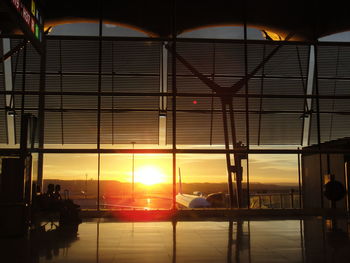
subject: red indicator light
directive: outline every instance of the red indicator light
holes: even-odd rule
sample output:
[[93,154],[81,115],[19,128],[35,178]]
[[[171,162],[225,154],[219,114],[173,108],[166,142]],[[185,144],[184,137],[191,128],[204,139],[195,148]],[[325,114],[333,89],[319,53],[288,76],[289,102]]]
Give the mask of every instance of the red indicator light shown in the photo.
[[193,100],[193,104],[197,104],[198,103],[197,100]]

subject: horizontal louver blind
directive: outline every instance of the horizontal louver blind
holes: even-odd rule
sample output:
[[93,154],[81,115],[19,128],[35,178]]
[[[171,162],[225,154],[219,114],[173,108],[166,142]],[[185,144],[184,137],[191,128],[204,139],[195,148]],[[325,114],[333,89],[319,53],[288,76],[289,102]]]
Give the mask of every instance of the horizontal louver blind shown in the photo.
[[[318,75],[319,79],[318,84],[319,94],[324,95],[333,96],[350,95],[350,47],[346,46],[332,46],[323,45],[318,47],[318,55],[317,59],[318,65]],[[320,99],[320,134],[321,142],[324,142],[350,136],[350,100],[346,99],[330,99]],[[314,144],[318,142],[317,135],[318,128],[316,115],[311,120],[311,127],[310,136],[311,144]],[[316,111],[316,102],[313,105],[313,110]]]
[[[46,84],[46,90],[54,92],[76,92],[76,95],[46,95],[45,112],[45,143],[60,144],[93,144],[97,142],[97,135],[98,95],[84,95],[84,92],[98,92],[98,40],[70,40],[48,39],[48,50]],[[101,92],[159,92],[160,75],[160,52],[161,44],[157,42],[125,41],[102,41],[102,65]],[[131,96],[127,97],[112,96],[101,96],[101,144],[129,143],[133,141],[137,143],[158,143],[158,123],[159,101],[158,97]]]
[[[250,144],[266,144],[270,145],[279,144],[289,144],[300,145],[301,141],[303,123],[300,118],[304,110],[304,99],[291,99],[249,98],[248,103],[250,131],[249,129]],[[306,88],[306,82],[308,70],[309,47],[305,45],[286,45],[279,48],[272,58],[248,81],[248,94],[295,95],[303,95]],[[244,73],[244,45],[231,43],[192,43],[186,42],[177,44],[177,52],[189,63],[208,78],[213,80],[222,87],[231,87],[243,79]],[[219,98],[195,97],[188,97],[184,98],[177,98],[177,144],[224,144],[223,123],[221,109],[221,102]],[[193,75],[184,65],[177,61],[177,68],[176,85],[178,93],[212,93],[212,89]],[[278,47],[276,44],[248,44],[248,73],[252,72],[266,57]],[[246,142],[246,103],[244,97],[235,97],[233,102],[236,136],[238,141]],[[171,114],[168,115],[167,141],[171,142],[172,132]],[[241,85],[236,94],[245,95],[245,87]],[[172,110],[172,99],[168,98],[168,110]],[[172,76],[171,74],[167,85],[172,89]],[[169,58],[169,68],[171,68],[171,52]]]

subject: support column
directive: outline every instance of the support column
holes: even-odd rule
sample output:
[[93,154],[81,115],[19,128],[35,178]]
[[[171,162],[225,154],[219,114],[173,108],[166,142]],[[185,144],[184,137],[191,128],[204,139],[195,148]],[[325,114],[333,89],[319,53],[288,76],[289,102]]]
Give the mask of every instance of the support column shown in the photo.
[[234,194],[232,178],[232,168],[231,159],[229,151],[230,150],[229,141],[228,123],[227,116],[227,112],[226,107],[227,103],[224,98],[221,98],[222,110],[223,126],[224,134],[225,148],[226,152],[225,157],[226,155],[226,161],[228,177],[228,183],[229,203],[229,207],[232,208],[234,207]]
[[[45,97],[46,75],[46,42],[45,35],[43,35],[42,46],[42,51],[40,59],[40,79],[39,98],[38,121],[38,139],[39,143],[38,147],[40,151],[44,149],[44,136],[45,110],[44,112],[45,106]],[[37,184],[40,188],[42,192],[43,190],[43,157],[44,157],[42,152],[39,152],[38,157],[38,175]]]
[[[165,94],[168,90],[168,52],[167,47],[166,49],[167,42],[164,42],[161,47],[160,50],[160,92]],[[167,104],[167,96],[162,96],[160,97],[159,106],[159,145],[164,146],[166,145],[166,136],[167,118],[166,114]]]
[[176,173],[177,169],[176,165],[177,165],[176,159],[177,139],[177,116],[176,112],[177,108],[177,101],[176,97],[177,93],[177,85],[176,78],[177,74],[176,59],[177,37],[177,20],[176,18],[177,14],[176,5],[176,1],[172,0],[172,34],[171,39],[172,45],[171,49],[172,55],[172,172],[173,178],[172,201],[173,201],[172,205],[172,209],[176,211]]
[[[304,108],[305,113],[303,117],[303,135],[302,146],[304,147],[309,145],[310,143],[311,120],[312,114],[311,108],[312,106],[312,99],[307,97],[304,105],[305,109]],[[315,58],[314,46],[312,45],[310,46],[309,57],[308,73],[307,80],[307,84],[306,91],[305,95],[312,95],[313,91],[314,82]]]
[[[320,110],[320,100],[319,96],[318,75],[318,60],[317,62],[318,55],[317,57],[318,51],[318,46],[314,45],[314,71],[315,91],[316,98],[315,100],[316,106],[316,110],[317,130],[317,138],[318,150],[321,150],[321,129]],[[320,192],[321,208],[324,208],[324,198],[323,189],[322,184],[323,186],[323,175],[322,170],[323,172],[322,155],[320,151],[319,157],[320,177]]]
[[[13,147],[16,143],[15,132],[15,118],[14,114],[8,114],[11,112],[7,112],[6,118],[7,124],[7,138],[8,144]],[[5,90],[8,91],[13,91],[12,67],[12,63],[11,59],[6,59],[3,63],[4,70],[5,86]],[[9,52],[10,52],[11,48],[10,43],[10,39],[7,38],[2,40],[3,42],[3,54],[1,55],[4,55]],[[10,109],[13,108],[14,98],[11,94],[5,95],[6,107]]]

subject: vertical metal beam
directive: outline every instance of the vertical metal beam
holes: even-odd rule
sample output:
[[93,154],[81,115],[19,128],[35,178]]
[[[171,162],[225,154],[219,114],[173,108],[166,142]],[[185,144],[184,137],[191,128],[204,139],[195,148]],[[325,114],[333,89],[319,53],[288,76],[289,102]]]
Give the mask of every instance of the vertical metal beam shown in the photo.
[[[243,178],[242,174],[241,155],[235,153],[234,156],[235,177],[236,185],[236,197],[237,207],[240,208],[242,207],[242,178]],[[236,149],[239,145],[237,141],[236,134],[236,128],[235,123],[234,112],[232,102],[233,104],[233,98],[230,99],[229,108],[229,112],[231,132],[232,139],[233,149]],[[232,174],[232,169],[231,172]]]
[[[39,96],[38,119],[38,137],[39,143],[38,147],[40,151],[44,149],[45,121],[45,103],[46,69],[46,37],[43,33],[42,40],[42,51],[40,59],[40,79]],[[38,152],[38,177],[37,184],[42,191],[43,183],[43,172],[44,156],[42,152]]]
[[[298,182],[299,198],[299,207],[301,210],[302,206],[302,196],[303,198],[302,191],[301,170],[301,162],[300,153],[297,154],[298,164]],[[299,148],[298,149],[299,151]]]
[[[115,138],[114,135],[115,130],[114,119],[114,113],[115,115],[114,108],[114,96],[112,96],[112,112],[111,116],[112,130],[112,145],[114,145]],[[112,46],[112,55],[111,53],[112,59],[112,92],[114,92],[115,91],[114,86],[115,82],[114,79],[115,75],[114,66],[114,41],[111,42]]]
[[[165,42],[166,43],[162,43],[160,50],[160,93],[164,93],[168,92],[168,84],[167,86],[168,77],[167,79],[168,73],[168,51],[166,47],[164,46],[168,44]],[[161,96],[160,99],[159,104],[160,102],[159,111],[159,145],[165,146],[166,142],[166,130],[167,118],[166,114],[167,104],[167,96]]]
[[[165,93],[168,92],[168,77],[167,79],[168,73],[168,50],[165,46],[169,43],[165,42],[164,42],[161,47],[161,62],[160,60],[161,66],[160,70],[161,78],[160,77],[161,84],[160,91]],[[164,95],[161,99],[161,110],[166,110],[167,108],[167,97],[165,96]]]
[[[261,124],[262,120],[263,102],[263,98],[261,97],[259,102],[260,102],[259,108],[259,112],[258,129],[258,140],[257,144],[260,145],[261,133]],[[260,94],[263,95],[264,91],[264,84],[265,70],[265,66],[263,66],[262,69],[262,74],[260,90]],[[263,48],[263,61],[265,58],[266,46],[264,43]]]
[[97,180],[97,209],[99,212],[100,208],[100,179],[101,159],[101,155],[100,151],[101,143],[100,139],[101,135],[101,93],[102,75],[101,77],[102,69],[102,34],[103,12],[103,5],[101,0],[99,3],[99,45],[98,72],[98,103],[97,124],[97,139],[98,163],[97,172],[98,176]]
[[[249,100],[248,95],[249,91],[248,80],[248,55],[247,34],[247,15],[245,3],[244,1],[244,41],[245,73],[245,106],[246,128],[246,146],[249,151],[250,143],[250,133],[249,128],[250,130],[249,119]],[[247,204],[249,208],[250,206],[249,185],[249,156],[247,153]],[[241,191],[240,195],[241,195],[240,199],[239,208],[242,208],[243,204],[242,195],[242,186],[240,185],[241,189],[237,189]],[[238,168],[240,172],[241,176],[240,180],[243,180],[243,173],[241,163],[240,163]],[[266,64],[263,64],[263,69],[265,65]]]
[[227,117],[226,102],[224,98],[221,99],[222,109],[223,126],[224,132],[224,136],[226,155],[225,153],[226,159],[228,178],[228,189],[230,201],[230,208],[234,208],[234,197],[233,199],[234,193],[233,189],[232,176],[232,170],[231,159],[229,151],[230,149],[229,144],[228,125]]
[[[210,132],[209,145],[211,146],[213,142],[213,130],[214,112],[214,96],[212,96],[211,99],[211,103],[210,120]],[[215,63],[216,59],[216,43],[213,43],[213,55],[212,60],[213,68],[212,77],[212,81],[215,81],[216,67]],[[214,91],[212,89],[212,95],[214,95]]]
[[62,42],[63,41],[59,40],[59,67],[60,85],[60,93],[61,91],[60,100],[60,107],[61,111],[60,115],[61,119],[61,138],[62,146],[64,143],[64,119],[63,102],[63,94],[62,96],[63,90],[63,75],[62,70],[63,72],[62,61]]
[[[321,150],[321,138],[320,117],[320,112],[319,97],[318,76],[318,65],[317,61],[318,57],[317,56],[318,46],[316,45],[314,46],[314,50],[315,56],[314,54],[315,59],[314,74],[315,85],[316,105],[317,128],[317,141],[319,150]],[[323,172],[322,158],[322,154],[320,152],[319,156],[320,180],[320,192],[321,208],[324,208],[323,191],[323,176],[322,172]]]
[[[12,70],[12,64],[11,59],[7,59],[3,61],[3,65],[5,82],[5,90],[8,91],[13,91]],[[7,128],[7,138],[8,144],[14,146],[16,142],[15,137],[15,117],[16,116],[7,114],[6,116]],[[3,44],[3,53],[4,55],[9,52],[10,52],[11,48],[10,43],[10,39],[5,38],[2,40]],[[12,95],[5,95],[5,99],[6,107],[12,107],[13,99]]]
[[[338,46],[337,50],[336,65],[335,79],[334,80],[333,93],[334,97],[336,95],[337,85],[337,79],[338,75],[339,63],[340,47]],[[334,118],[335,114],[333,113],[331,114],[331,118],[329,130],[329,142],[332,139],[333,135],[333,126]],[[333,99],[332,104],[332,112],[334,112],[335,108],[335,105],[336,101],[337,100]]]
[[176,54],[177,36],[176,15],[177,15],[176,8],[176,0],[173,0],[172,3],[172,59],[172,93],[173,91],[172,100],[172,136],[172,147],[173,153],[172,151],[173,171],[173,189],[172,194],[173,204],[172,204],[174,211],[176,208],[176,170],[177,172],[176,165],[176,143],[177,145],[176,136],[177,136],[176,131],[177,131],[176,126],[177,125],[176,118],[176,96],[177,92],[176,73],[177,75],[176,68]]
[[20,139],[20,150],[21,170],[24,174],[25,196],[24,194],[25,202],[29,205],[31,204],[32,190],[32,174],[30,171],[31,167],[31,163],[27,163],[29,162],[28,157],[28,149],[30,138],[31,126],[30,128],[31,116],[30,114],[22,114],[21,117]]
[[[303,126],[302,145],[304,147],[309,145],[310,143],[311,120],[312,116],[311,108],[312,106],[312,98],[307,98],[304,104],[305,109],[304,110]],[[313,93],[314,82],[315,76],[315,61],[316,59],[315,54],[315,50],[313,45],[310,46],[309,55],[308,74],[307,79],[307,83],[305,95],[312,95]]]
[[25,103],[25,98],[26,80],[26,62],[27,48],[28,47],[24,46],[23,51],[22,69],[22,87],[21,104],[21,117],[23,116],[25,112],[24,113]]

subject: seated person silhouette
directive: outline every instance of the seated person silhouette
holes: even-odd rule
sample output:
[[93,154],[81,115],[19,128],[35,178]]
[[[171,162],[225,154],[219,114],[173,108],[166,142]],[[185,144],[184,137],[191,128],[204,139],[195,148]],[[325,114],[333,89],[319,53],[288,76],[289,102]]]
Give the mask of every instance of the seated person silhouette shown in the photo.
[[57,211],[60,211],[62,206],[62,198],[60,194],[61,185],[57,184],[54,189],[54,191],[52,197],[52,201],[53,209]]
[[41,210],[46,211],[53,211],[54,195],[54,189],[55,189],[53,184],[48,184],[47,188],[47,192],[42,195],[41,206]]
[[55,190],[54,185],[55,184],[48,184],[47,189],[47,191],[44,195],[48,198],[52,198],[54,194],[54,188]]
[[[40,205],[39,210],[45,213],[49,213],[49,216],[52,213],[59,213],[59,221],[60,225],[65,226],[76,226],[82,222],[79,215],[80,210],[80,206],[76,204],[70,199],[65,199],[63,200],[60,193],[61,187],[58,183],[56,186],[53,184],[48,184],[47,188],[47,192],[40,196]],[[53,218],[50,219],[53,220]]]
[[58,183],[55,187],[55,189],[53,195],[53,199],[57,201],[61,201],[62,199],[61,195],[60,194],[61,187]]

